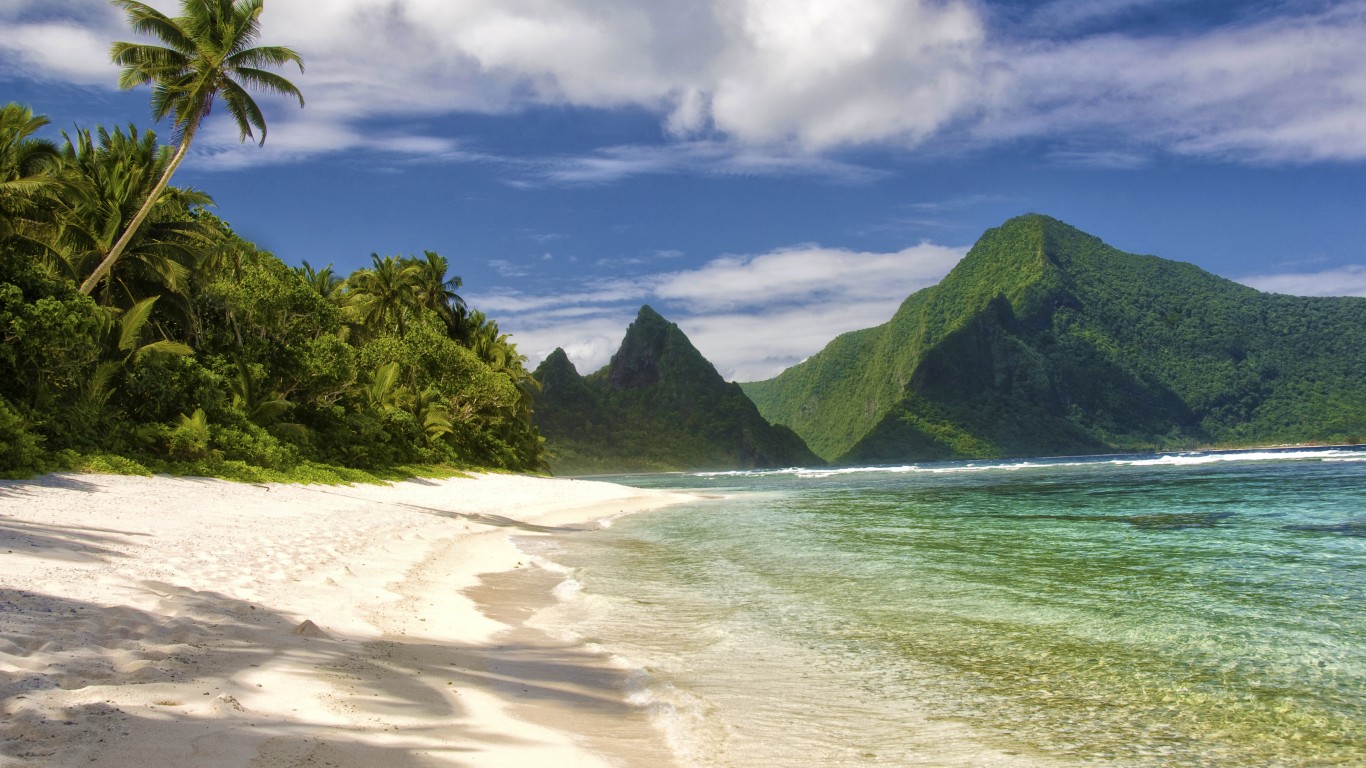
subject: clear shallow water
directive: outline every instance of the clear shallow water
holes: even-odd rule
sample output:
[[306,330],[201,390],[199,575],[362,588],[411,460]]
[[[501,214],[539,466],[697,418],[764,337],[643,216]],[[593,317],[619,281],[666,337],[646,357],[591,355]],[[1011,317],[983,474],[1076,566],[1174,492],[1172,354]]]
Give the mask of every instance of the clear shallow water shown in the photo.
[[605,530],[522,543],[570,570],[558,604],[538,617],[539,626],[594,642],[637,671],[631,697],[650,708],[684,766],[954,765],[1281,766],[1366,765],[1366,450],[1323,449],[1218,454],[942,464],[835,470],[632,476],[615,480],[641,486],[679,488],[727,497],[618,520]]

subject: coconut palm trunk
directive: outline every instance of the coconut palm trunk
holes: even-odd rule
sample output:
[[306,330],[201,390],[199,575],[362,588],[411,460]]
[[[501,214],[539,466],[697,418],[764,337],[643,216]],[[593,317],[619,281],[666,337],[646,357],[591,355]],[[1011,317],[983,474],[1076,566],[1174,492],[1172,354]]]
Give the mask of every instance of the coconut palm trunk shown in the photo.
[[122,235],[93,271],[82,283],[79,289],[83,295],[91,295],[96,287],[109,273],[118,259],[133,239],[155,205],[167,188],[173,175],[187,154],[197,125],[196,124],[185,131],[176,152],[155,186],[149,193],[138,211],[130,222]]

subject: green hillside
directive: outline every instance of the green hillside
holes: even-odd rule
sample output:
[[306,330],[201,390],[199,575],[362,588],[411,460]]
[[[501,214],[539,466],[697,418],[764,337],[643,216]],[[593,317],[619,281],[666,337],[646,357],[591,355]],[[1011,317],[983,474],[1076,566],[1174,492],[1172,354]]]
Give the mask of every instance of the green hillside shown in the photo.
[[608,366],[589,376],[581,377],[562,350],[554,351],[533,374],[542,386],[533,420],[546,439],[552,469],[559,474],[771,467],[821,464],[791,430],[770,425],[737,384],[727,383],[678,328],[647,306],[643,307]]
[[839,336],[818,354],[773,379],[743,386],[767,419],[790,426],[821,456],[838,463],[969,457],[998,457],[1319,441],[1356,441],[1366,434],[1366,298],[1296,298],[1262,293],[1184,263],[1125,253],[1063,223],[1042,215],[1027,215],[988,231],[943,282],[909,297],[888,324]]

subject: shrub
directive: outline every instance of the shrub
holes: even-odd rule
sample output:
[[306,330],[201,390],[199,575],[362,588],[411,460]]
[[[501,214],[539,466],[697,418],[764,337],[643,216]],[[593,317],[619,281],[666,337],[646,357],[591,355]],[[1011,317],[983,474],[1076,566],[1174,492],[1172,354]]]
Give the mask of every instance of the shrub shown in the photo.
[[40,446],[41,438],[31,433],[26,419],[12,407],[8,401],[0,396],[0,473],[21,475],[39,471],[43,468],[45,454]]
[[181,415],[177,424],[169,429],[166,434],[167,453],[170,458],[179,461],[192,461],[214,457],[210,447],[211,432],[207,417],[203,409],[197,409],[189,416]]

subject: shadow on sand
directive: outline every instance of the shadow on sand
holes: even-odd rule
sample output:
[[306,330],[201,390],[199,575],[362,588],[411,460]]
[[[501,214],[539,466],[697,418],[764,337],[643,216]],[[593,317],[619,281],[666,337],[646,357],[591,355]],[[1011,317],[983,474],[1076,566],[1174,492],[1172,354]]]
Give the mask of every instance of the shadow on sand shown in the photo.
[[[462,688],[492,689],[517,701],[550,702],[616,719],[636,711],[622,700],[616,671],[604,668],[598,655],[553,642],[470,645],[403,636],[369,640],[323,631],[307,636],[298,633],[298,619],[227,595],[150,581],[140,585],[155,607],[105,606],[24,590],[0,590],[0,762],[37,760],[53,765],[216,765],[218,755],[256,753],[261,764],[405,768],[433,765],[432,755],[445,755],[444,765],[480,765],[479,755],[525,741],[519,737],[484,731],[469,721],[459,698]],[[271,692],[257,687],[261,666],[283,663],[329,685],[328,708],[350,714],[348,725],[252,711],[269,703]],[[64,704],[63,693],[98,686],[97,694]],[[164,701],[165,690],[196,691],[193,701]],[[213,754],[202,751],[204,733],[213,732]],[[156,683],[182,684],[171,690]]]
[[66,561],[91,563],[126,557],[123,553],[107,547],[118,543],[126,544],[129,537],[147,537],[147,533],[83,526],[35,523],[0,515],[0,555],[29,555]]
[[101,492],[101,488],[96,484],[81,479],[80,475],[72,474],[59,473],[42,475],[34,478],[19,480],[0,480],[0,498],[8,496],[24,496],[31,495],[36,489],[45,488],[54,488],[89,493]]

